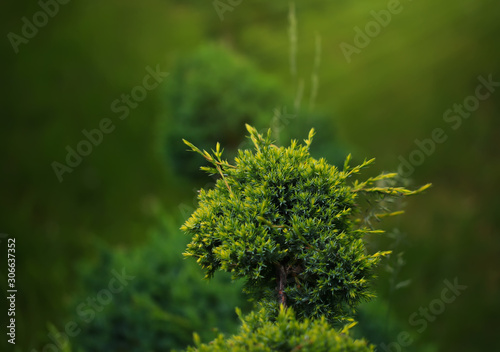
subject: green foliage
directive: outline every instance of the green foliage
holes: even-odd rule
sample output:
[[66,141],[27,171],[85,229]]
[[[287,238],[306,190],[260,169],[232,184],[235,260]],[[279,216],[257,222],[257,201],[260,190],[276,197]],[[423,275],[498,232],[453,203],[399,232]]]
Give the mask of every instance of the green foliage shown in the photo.
[[211,154],[184,141],[196,152],[212,163],[213,167],[203,167],[204,171],[221,176],[212,190],[200,190],[198,208],[181,228],[192,238],[185,255],[194,257],[211,278],[216,270],[231,271],[233,278],[246,278],[246,290],[276,315],[280,304],[293,307],[299,317],[324,317],[331,322],[345,320],[358,303],[371,297],[368,287],[373,268],[387,252],[365,254],[363,235],[378,232],[356,222],[356,215],[360,214],[359,196],[368,195],[381,198],[410,195],[421,191],[429,185],[413,192],[402,187],[379,186],[375,182],[393,177],[397,174],[385,174],[360,182],[348,183],[348,179],[373,162],[369,160],[358,166],[349,167],[349,156],[342,171],[323,160],[310,157],[309,150],[314,132],[310,132],[304,146],[292,141],[290,147],[278,147],[272,143],[269,130],[267,137],[258,134],[256,129],[247,125],[255,150],[240,151],[233,166],[223,159],[219,143]]
[[[75,339],[75,349],[81,348],[85,351],[164,351],[173,348],[185,348],[192,340],[192,333],[196,330],[204,341],[216,337],[215,329],[225,332],[233,332],[238,321],[234,308],[247,305],[241,292],[241,284],[232,283],[228,275],[218,276],[210,282],[203,280],[203,274],[196,264],[183,259],[181,253],[187,242],[173,223],[167,221],[162,230],[154,234],[146,244],[133,250],[121,251],[110,249],[103,249],[100,262],[86,271],[84,278],[84,291],[76,301],[74,311],[79,315],[74,319],[83,330]],[[92,309],[90,305],[81,306],[90,298],[99,298],[98,292],[109,287],[113,269],[120,273],[123,268],[126,274],[134,277],[122,291],[114,294],[109,304],[101,304],[97,299],[97,306],[104,307]]]
[[177,172],[193,177],[198,175],[199,164],[195,158],[185,154],[185,148],[179,142],[185,137],[204,148],[214,145],[217,140],[224,144],[230,154],[234,156],[239,145],[244,141],[243,127],[246,122],[260,127],[269,126],[275,106],[284,104],[284,97],[278,84],[244,59],[224,46],[206,45],[180,60],[169,77],[170,83],[167,88],[167,99],[171,115],[173,119],[167,139],[167,148]]
[[292,309],[281,309],[275,321],[269,321],[263,309],[257,313],[253,312],[243,318],[239,334],[226,339],[222,334],[209,344],[201,344],[195,334],[196,347],[189,347],[186,351],[191,352],[229,351],[233,352],[246,351],[259,351],[263,352],[280,351],[284,352],[301,351],[319,352],[323,351],[333,352],[337,351],[348,352],[357,352],[374,351],[373,346],[368,345],[365,340],[353,340],[349,335],[347,326],[342,332],[335,331],[324,318],[313,320],[298,320],[295,316]]

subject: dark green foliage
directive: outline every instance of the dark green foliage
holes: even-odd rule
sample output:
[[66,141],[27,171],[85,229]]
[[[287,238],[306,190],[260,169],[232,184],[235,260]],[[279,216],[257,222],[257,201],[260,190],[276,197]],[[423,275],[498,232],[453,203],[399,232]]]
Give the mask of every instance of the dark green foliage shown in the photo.
[[236,151],[244,139],[244,124],[250,123],[260,127],[268,127],[271,122],[274,108],[284,104],[284,98],[279,85],[248,62],[229,49],[222,46],[208,45],[202,47],[189,56],[181,59],[169,77],[167,99],[172,120],[167,141],[167,147],[177,172],[192,177],[198,177],[199,164],[195,157],[186,154],[180,138],[187,138],[203,148],[208,148],[219,141],[225,145],[231,156],[235,156]]
[[195,347],[188,348],[187,352],[232,351],[230,352],[249,351],[258,352],[275,351],[290,352],[294,351],[325,352],[361,352],[374,351],[373,346],[368,345],[365,340],[353,340],[349,335],[347,327],[341,332],[335,331],[324,318],[313,320],[297,320],[292,309],[285,310],[281,309],[275,321],[272,322],[266,319],[265,311],[251,313],[243,319],[239,334],[226,339],[221,335],[208,345],[197,342]]
[[[215,327],[223,332],[234,332],[238,320],[234,311],[236,306],[243,307],[247,305],[241,291],[241,284],[232,283],[228,275],[218,276],[210,282],[203,280],[203,274],[195,263],[184,260],[181,253],[186,244],[186,240],[179,232],[175,225],[168,220],[162,230],[154,234],[147,244],[133,250],[121,251],[107,249],[103,251],[99,265],[87,270],[84,279],[85,290],[76,301],[73,311],[79,316],[74,319],[83,330],[75,339],[75,350],[81,348],[85,351],[164,351],[174,348],[185,348],[192,340],[192,333],[196,330],[204,341],[216,337]],[[88,297],[97,298],[100,291],[109,287],[113,269],[120,273],[124,269],[126,274],[134,277],[121,292],[114,293],[109,304],[100,304],[98,300],[96,305],[104,307],[102,311],[80,304],[87,302]]]
[[358,303],[371,297],[368,287],[373,268],[387,252],[366,254],[362,238],[366,233],[379,232],[356,224],[356,217],[359,213],[358,199],[362,195],[371,195],[380,197],[412,195],[427,187],[413,192],[401,187],[378,187],[375,182],[397,176],[394,174],[384,174],[363,182],[348,182],[349,178],[371,163],[373,159],[355,167],[349,167],[349,156],[342,171],[330,165],[323,159],[316,160],[309,155],[309,148],[314,133],[312,129],[304,145],[299,145],[293,140],[290,147],[276,147],[270,139],[271,131],[265,138],[252,127],[247,126],[256,151],[240,151],[233,166],[220,158],[222,154],[218,143],[213,155],[186,142],[192,149],[205,157],[214,166],[202,168],[210,173],[221,175],[213,190],[200,190],[198,208],[182,228],[192,239],[185,254],[194,257],[211,278],[216,270],[231,272],[234,278],[246,278],[246,290],[253,294],[261,303],[276,314],[280,304],[293,307],[299,317],[324,317],[331,322],[346,319]]

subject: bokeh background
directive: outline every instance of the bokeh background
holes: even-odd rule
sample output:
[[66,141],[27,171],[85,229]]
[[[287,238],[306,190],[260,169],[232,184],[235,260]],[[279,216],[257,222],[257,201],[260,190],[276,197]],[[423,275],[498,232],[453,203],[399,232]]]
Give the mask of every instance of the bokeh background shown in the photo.
[[[375,247],[391,247],[395,253],[381,268],[375,288],[379,299],[361,307],[359,333],[378,345],[394,342],[403,330],[413,337],[407,351],[496,351],[500,308],[500,207],[498,201],[500,118],[500,86],[493,82],[489,96],[472,109],[459,127],[443,118],[444,113],[474,94],[481,77],[500,83],[500,3],[492,0],[440,2],[403,0],[382,27],[369,23],[395,3],[384,1],[284,1],[87,1],[69,1],[49,9],[54,14],[14,51],[11,32],[21,37],[25,18],[29,21],[42,9],[38,2],[4,2],[0,16],[3,36],[1,43],[1,197],[0,232],[16,239],[17,276],[16,347],[6,343],[6,301],[1,299],[1,351],[63,350],[70,343],[74,351],[143,351],[182,348],[191,343],[193,330],[199,332],[203,340],[210,340],[217,331],[234,332],[239,324],[233,307],[250,308],[239,286],[222,274],[208,285],[196,264],[181,257],[187,240],[178,229],[196,205],[196,190],[215,181],[197,170],[204,161],[186,152],[181,137],[207,149],[220,140],[230,158],[238,147],[245,147],[245,122],[262,129],[270,128],[281,145],[291,138],[305,138],[311,126],[318,130],[313,152],[337,164],[350,152],[356,161],[376,157],[376,165],[364,174],[398,170],[401,160],[413,160],[413,172],[405,172],[404,182],[413,187],[431,182],[434,188],[406,202],[404,216],[380,224],[389,234],[369,241]],[[115,128],[59,181],[52,163],[65,163],[69,147],[74,149],[86,138],[82,131],[97,129],[103,119],[109,119]],[[431,316],[422,332],[408,318],[440,297],[447,279],[468,287],[439,314]],[[147,67],[169,74],[136,105],[132,101],[126,118],[111,105],[124,94],[140,94]],[[429,139],[436,128],[441,128],[448,138],[424,156],[415,142]],[[132,277],[118,293],[109,293],[110,280],[122,271]],[[354,46],[359,30],[366,34],[367,23],[371,34],[347,59],[342,42]],[[6,291],[6,265],[1,263],[1,288]],[[2,261],[6,261],[6,238],[0,244]],[[64,337],[69,322],[73,337]]]

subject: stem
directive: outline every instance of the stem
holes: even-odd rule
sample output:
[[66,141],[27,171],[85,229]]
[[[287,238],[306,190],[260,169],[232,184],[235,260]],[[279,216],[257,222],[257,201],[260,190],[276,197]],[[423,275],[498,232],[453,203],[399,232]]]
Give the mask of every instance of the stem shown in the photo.
[[275,265],[276,269],[276,276],[277,286],[276,288],[278,292],[278,303],[284,307],[285,308],[287,307],[286,300],[286,295],[284,291],[285,289],[287,278],[287,272],[284,266],[280,264],[276,263]]
[[222,171],[222,170],[219,165],[216,164],[216,168],[219,172],[224,182],[228,189],[231,194],[231,195],[235,196],[234,195]]

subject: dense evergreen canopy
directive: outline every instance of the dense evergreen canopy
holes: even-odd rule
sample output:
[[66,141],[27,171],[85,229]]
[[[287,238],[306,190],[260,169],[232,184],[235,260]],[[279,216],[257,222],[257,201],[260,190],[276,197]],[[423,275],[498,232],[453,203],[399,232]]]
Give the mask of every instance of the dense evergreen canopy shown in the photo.
[[411,191],[401,187],[378,187],[375,182],[393,177],[397,174],[383,174],[363,182],[349,182],[350,178],[372,163],[373,159],[351,168],[348,157],[342,171],[323,160],[310,157],[309,149],[314,133],[312,129],[304,146],[292,141],[290,147],[278,147],[272,143],[270,130],[266,138],[247,125],[255,149],[240,151],[233,166],[223,159],[219,144],[211,154],[186,142],[193,150],[206,158],[214,166],[201,168],[212,174],[219,174],[220,178],[213,189],[200,191],[198,208],[182,228],[192,239],[185,255],[195,257],[210,278],[216,270],[230,271],[234,278],[246,278],[246,289],[260,299],[261,303],[275,310],[281,305],[293,307],[300,317],[325,317],[331,321],[344,320],[359,301],[371,297],[368,287],[373,268],[387,252],[366,253],[362,237],[368,233],[378,232],[360,224],[356,218],[360,211],[358,200],[361,195],[373,194],[379,197],[411,195],[424,190],[428,185],[416,191]]

